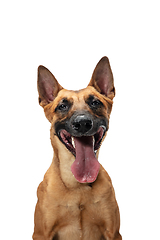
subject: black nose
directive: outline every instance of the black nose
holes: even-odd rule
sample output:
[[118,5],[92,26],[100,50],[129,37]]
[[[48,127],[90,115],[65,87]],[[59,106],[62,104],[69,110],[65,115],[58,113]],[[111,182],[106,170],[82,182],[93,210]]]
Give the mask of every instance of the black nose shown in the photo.
[[82,115],[78,115],[78,117],[77,115],[72,123],[72,128],[79,133],[85,134],[86,133],[92,128],[93,124],[92,120],[87,117],[88,116]]

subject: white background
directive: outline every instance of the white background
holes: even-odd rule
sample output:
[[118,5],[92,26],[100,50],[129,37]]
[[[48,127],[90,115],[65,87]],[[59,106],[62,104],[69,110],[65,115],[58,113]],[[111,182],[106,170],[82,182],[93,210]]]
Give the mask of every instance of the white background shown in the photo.
[[37,82],[37,67],[41,64],[49,68],[64,88],[71,89],[78,89],[86,87],[90,79],[95,66],[101,57],[105,55],[109,57],[115,80],[116,95],[110,121],[110,128],[106,139],[102,146],[99,160],[110,175],[114,186],[121,215],[121,233],[124,240],[160,239],[159,231],[160,227],[160,186],[159,162],[160,158],[159,148],[160,136],[160,100],[159,96],[160,84],[160,22],[159,1],[123,1],[101,1],[86,0],[78,1],[37,1],[15,1],[1,1],[0,6],[0,106],[1,111],[0,126],[1,147],[0,148],[0,239],[30,240],[33,232],[33,219],[36,200],[36,190],[52,160],[53,154],[49,137],[50,124],[45,118],[42,108],[38,105]]

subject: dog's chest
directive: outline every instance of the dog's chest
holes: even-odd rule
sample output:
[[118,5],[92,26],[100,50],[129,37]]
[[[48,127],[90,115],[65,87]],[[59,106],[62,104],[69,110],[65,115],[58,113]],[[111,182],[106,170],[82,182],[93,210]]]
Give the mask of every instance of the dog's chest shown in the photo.
[[91,239],[94,240],[102,240],[104,239],[100,230],[100,226],[102,225],[104,221],[102,217],[103,215],[102,207],[103,203],[95,199],[92,199],[91,195],[83,196],[81,196],[81,200],[77,193],[77,195],[74,199],[72,196],[68,199],[64,205],[59,205],[58,208],[60,223],[59,228],[54,238],[52,239],[65,240],[71,239],[74,240],[80,240],[78,239],[85,240]]

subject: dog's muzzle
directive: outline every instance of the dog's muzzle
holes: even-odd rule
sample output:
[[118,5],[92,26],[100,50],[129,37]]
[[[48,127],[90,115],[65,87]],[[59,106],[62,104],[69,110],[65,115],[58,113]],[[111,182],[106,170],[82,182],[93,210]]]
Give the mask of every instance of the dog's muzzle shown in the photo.
[[100,126],[103,127],[104,131],[108,130],[108,122],[106,118],[102,117],[103,118],[97,117],[95,116],[86,111],[83,111],[81,112],[78,111],[74,113],[71,118],[66,121],[65,128],[72,136],[76,137],[89,136],[93,136],[98,130]]
[[77,180],[82,183],[87,182],[92,182],[96,180],[99,170],[99,164],[96,158],[96,152],[99,148],[101,144],[103,138],[105,134],[108,129],[108,122],[107,118],[101,117],[97,117],[85,111],[81,112],[77,111],[69,118],[55,124],[55,128],[56,134],[60,140],[66,147],[75,157],[75,161],[72,165],[71,170]]

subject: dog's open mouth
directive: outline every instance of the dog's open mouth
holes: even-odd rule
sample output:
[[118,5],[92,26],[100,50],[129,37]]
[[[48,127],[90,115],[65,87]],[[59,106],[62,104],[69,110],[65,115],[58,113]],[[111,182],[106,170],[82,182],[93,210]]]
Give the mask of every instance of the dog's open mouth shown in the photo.
[[99,148],[101,144],[103,138],[105,134],[105,130],[103,127],[99,127],[98,131],[92,136],[73,137],[70,133],[63,129],[59,131],[59,137],[62,142],[71,153],[75,156],[75,160],[71,167],[71,170],[73,174],[77,180],[78,181],[82,183],[89,182],[94,182],[96,179],[99,172],[100,165],[97,159],[96,158],[96,152]]
[[72,152],[73,155],[76,156],[76,152],[75,145],[76,139],[81,139],[85,141],[87,144],[87,139],[90,140],[88,139],[92,138],[94,152],[96,153],[96,152],[99,148],[104,135],[104,128],[102,127],[100,127],[96,134],[92,135],[94,136],[89,136],[75,137],[71,136],[71,134],[64,129],[61,130],[59,136],[60,136],[60,140],[64,143],[67,149],[71,152]]

